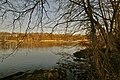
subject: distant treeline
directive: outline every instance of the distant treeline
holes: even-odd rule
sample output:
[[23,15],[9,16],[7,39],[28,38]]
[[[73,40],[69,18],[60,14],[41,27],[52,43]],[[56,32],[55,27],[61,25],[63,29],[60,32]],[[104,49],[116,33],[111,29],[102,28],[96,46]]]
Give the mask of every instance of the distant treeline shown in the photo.
[[83,40],[88,39],[88,36],[84,35],[77,34],[71,35],[73,34],[57,34],[43,33],[26,33],[28,34],[22,33],[12,33],[4,32],[0,32],[0,39],[1,41],[8,40],[36,40],[34,41],[43,40],[61,40],[70,41]]

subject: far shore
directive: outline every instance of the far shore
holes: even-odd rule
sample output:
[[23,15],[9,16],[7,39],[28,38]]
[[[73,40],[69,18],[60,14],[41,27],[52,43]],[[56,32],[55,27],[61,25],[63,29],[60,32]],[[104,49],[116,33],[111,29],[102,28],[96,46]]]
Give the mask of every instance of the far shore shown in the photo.
[[83,46],[89,46],[89,41],[87,40],[74,40],[76,41],[68,40],[4,40],[4,42],[2,41],[0,41],[0,45],[2,45],[0,47],[4,49],[15,48],[17,46],[20,48],[27,48],[25,47],[30,48],[45,47],[62,46],[72,46],[76,45]]

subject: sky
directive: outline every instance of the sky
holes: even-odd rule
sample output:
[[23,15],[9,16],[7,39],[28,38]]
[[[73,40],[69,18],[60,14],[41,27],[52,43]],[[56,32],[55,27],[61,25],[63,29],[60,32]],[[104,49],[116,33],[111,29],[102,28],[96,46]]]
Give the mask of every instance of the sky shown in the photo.
[[[18,18],[20,14],[19,14],[16,12],[12,12],[8,11],[8,13],[5,13],[4,17],[0,18],[0,32],[26,32],[26,31],[27,27],[31,28],[27,30],[27,32],[44,32],[51,33],[53,28],[57,22],[60,17],[59,15],[63,14],[65,12],[62,9],[58,11],[57,10],[59,7],[59,3],[54,0],[47,0],[48,2],[43,5],[44,7],[44,11],[42,16],[41,11],[43,10],[39,7],[41,7],[41,4],[39,5],[33,10],[32,17],[30,17],[31,13],[28,11],[30,13],[25,14],[27,13],[21,14],[24,16],[22,16],[17,20],[16,21],[14,25],[13,24],[13,20]],[[32,7],[33,7],[34,2],[26,2],[29,1],[34,1],[32,0],[9,0],[10,2],[9,6],[8,4],[6,4],[2,5],[1,3],[2,3],[4,2],[0,1],[0,9],[1,7],[0,12],[0,16],[2,16],[2,14],[6,11],[4,10],[8,10],[23,11]],[[54,29],[54,33],[65,33],[66,25],[66,24],[64,25],[62,24],[60,25],[55,28]],[[67,30],[68,33],[72,31],[73,28],[70,26]],[[41,24],[39,24],[41,19],[42,19],[42,27],[41,29]],[[66,5],[67,4],[62,4],[68,0],[65,1],[63,0],[64,2],[60,5],[63,7],[62,5]],[[79,32],[79,29],[76,28],[76,32],[78,30]],[[60,21],[61,23],[63,19],[61,19]],[[42,18],[40,17],[43,16]],[[47,13],[47,15],[45,14]],[[30,25],[29,23],[30,21]],[[83,33],[82,31],[81,33]],[[25,4],[26,3],[28,4]],[[29,7],[26,7],[27,6]],[[5,9],[2,9],[3,8]],[[46,10],[46,13],[45,12]]]
[[[3,18],[0,18],[0,26],[1,24],[0,29],[0,31],[3,32],[3,31],[6,32],[10,32],[10,31],[12,32],[14,28],[14,32],[25,32],[25,31],[27,28],[29,22],[30,16],[29,17],[30,13],[26,13],[28,14],[23,17],[21,17],[21,20],[17,21],[16,22],[14,26],[13,23],[13,19],[17,18],[19,14],[15,13],[8,12],[10,13],[6,13]],[[54,20],[56,14],[57,13],[51,12],[55,10],[57,4],[53,3],[53,0],[48,0],[49,6],[46,2],[46,4],[44,4],[44,6],[46,10],[47,12],[48,10],[47,14],[50,19],[49,19],[44,15],[46,15],[44,11],[44,14],[42,20],[42,26],[44,27],[43,30],[43,31],[47,32],[51,32],[51,27],[55,24],[50,23],[52,24],[45,24],[47,23],[51,20]],[[35,24],[37,23],[38,24],[41,18],[41,8],[36,8],[39,7],[42,5],[38,6],[37,6],[34,11],[32,15],[32,18],[30,24],[30,28],[36,27],[33,29],[28,30],[28,32],[36,32],[36,31],[40,32],[42,31],[41,28],[41,23],[38,28],[37,26],[39,26]],[[21,5],[23,7],[24,7],[25,1],[26,0],[15,1],[17,0],[10,0],[10,2],[13,6],[14,7],[17,9],[15,10],[21,11],[22,11]],[[0,16],[4,15],[3,14],[5,9],[6,9],[7,11],[7,9],[14,10],[14,9],[15,8],[11,8],[11,5],[9,6],[5,4],[6,5],[0,5],[0,7],[5,8],[3,11],[2,9],[0,12]],[[27,9],[32,7],[33,5],[32,4],[34,3],[30,2],[32,3],[29,2],[29,3],[25,2],[28,4],[25,5],[32,5],[32,6],[30,6],[23,10],[23,11]],[[39,12],[35,11],[38,10],[39,10]],[[2,4],[2,1],[1,2]]]

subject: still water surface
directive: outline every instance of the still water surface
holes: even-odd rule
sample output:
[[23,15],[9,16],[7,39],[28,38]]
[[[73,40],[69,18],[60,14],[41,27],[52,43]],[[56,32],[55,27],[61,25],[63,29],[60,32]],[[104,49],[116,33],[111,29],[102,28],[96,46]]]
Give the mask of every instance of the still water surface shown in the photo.
[[75,47],[69,48],[62,47],[58,46],[60,47],[47,47],[33,48],[29,49],[31,48],[21,48],[19,49],[11,55],[9,57],[9,54],[13,51],[12,49],[8,49],[6,50],[0,49],[0,78],[4,76],[5,76],[16,73],[22,71],[32,70],[44,68],[50,68],[56,66],[56,63],[60,58],[62,56],[58,55],[55,54],[63,52],[66,53],[71,54],[75,52],[77,50],[78,50],[80,49]]

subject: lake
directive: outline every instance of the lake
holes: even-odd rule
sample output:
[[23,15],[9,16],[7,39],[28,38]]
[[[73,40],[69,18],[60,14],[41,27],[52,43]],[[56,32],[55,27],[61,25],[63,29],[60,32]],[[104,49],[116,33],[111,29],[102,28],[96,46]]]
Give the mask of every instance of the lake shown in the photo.
[[14,53],[12,53],[14,49],[0,49],[0,78],[7,76],[11,74],[12,74],[22,71],[32,70],[44,68],[51,68],[57,66],[56,62],[58,62],[61,57],[61,56],[57,54],[59,53],[65,53],[73,55],[71,54],[73,53],[77,50],[79,50],[82,48],[75,46],[77,47],[63,46],[65,47],[59,46],[53,46],[51,47],[46,47],[30,48],[20,48],[16,49]]

